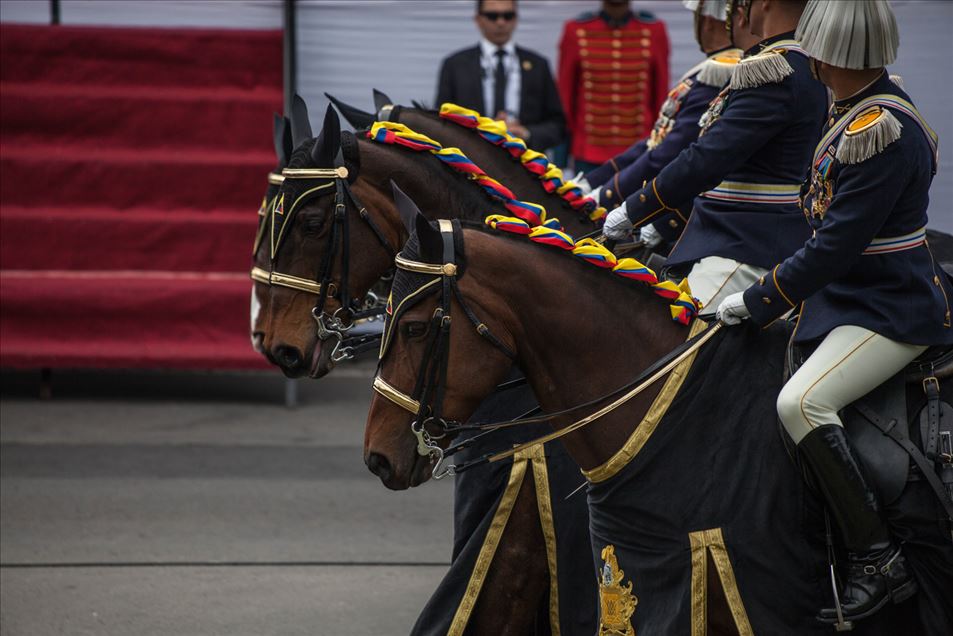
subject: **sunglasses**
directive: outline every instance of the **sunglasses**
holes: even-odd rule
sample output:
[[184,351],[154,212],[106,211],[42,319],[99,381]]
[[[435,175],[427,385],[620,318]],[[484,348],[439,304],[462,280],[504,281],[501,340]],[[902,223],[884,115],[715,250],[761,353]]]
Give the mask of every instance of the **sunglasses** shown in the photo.
[[515,11],[506,11],[502,12],[490,11],[485,11],[480,14],[489,21],[494,22],[501,18],[505,21],[511,21],[516,18],[517,14]]

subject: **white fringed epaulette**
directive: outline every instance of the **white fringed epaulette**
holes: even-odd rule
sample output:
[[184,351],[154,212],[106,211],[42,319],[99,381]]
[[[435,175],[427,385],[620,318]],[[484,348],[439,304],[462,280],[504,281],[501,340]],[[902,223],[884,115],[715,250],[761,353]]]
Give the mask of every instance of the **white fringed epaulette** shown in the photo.
[[889,79],[897,86],[902,89],[904,86],[903,78],[898,74],[890,74]]
[[836,153],[836,159],[845,164],[855,164],[860,163],[883,151],[888,145],[898,140],[901,136],[902,124],[890,111],[879,106],[873,106],[855,116],[842,135]]
[[696,79],[701,83],[710,86],[720,88],[726,85],[731,78],[734,70],[737,66],[740,60],[739,56],[727,55],[718,55],[706,60],[696,75]]
[[785,58],[783,49],[774,49],[742,60],[736,65],[731,76],[730,89],[735,90],[757,87],[771,83],[779,83],[786,77],[794,73],[793,69]]

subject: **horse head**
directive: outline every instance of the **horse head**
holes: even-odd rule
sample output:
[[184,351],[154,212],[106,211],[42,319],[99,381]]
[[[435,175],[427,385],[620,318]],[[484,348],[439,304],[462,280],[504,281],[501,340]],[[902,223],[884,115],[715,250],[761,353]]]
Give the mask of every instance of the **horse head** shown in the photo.
[[[464,422],[506,374],[512,365],[513,338],[493,325],[493,318],[509,312],[493,298],[480,295],[486,282],[466,275],[466,262],[459,225],[444,220],[432,225],[396,187],[395,201],[412,236],[399,254],[381,348],[381,362],[365,431],[364,456],[366,465],[389,488],[398,490],[416,486],[429,479],[436,459],[454,436],[450,422]],[[486,337],[490,329],[498,346]]]
[[[304,101],[295,96],[290,125],[294,149],[287,161],[280,187],[269,210],[263,237],[257,248],[253,276],[256,280],[255,293],[260,307],[252,338],[268,359],[290,377],[322,377],[334,366],[333,355],[350,325],[352,310],[360,306],[365,292],[387,266],[388,253],[367,263],[350,257],[350,252],[361,253],[369,248],[367,241],[377,241],[379,237],[363,229],[366,212],[351,189],[359,173],[360,161],[354,137],[341,132],[339,119],[332,107],[328,106],[321,134],[313,139]],[[350,222],[359,214],[363,222]],[[386,237],[395,244],[398,238]]]

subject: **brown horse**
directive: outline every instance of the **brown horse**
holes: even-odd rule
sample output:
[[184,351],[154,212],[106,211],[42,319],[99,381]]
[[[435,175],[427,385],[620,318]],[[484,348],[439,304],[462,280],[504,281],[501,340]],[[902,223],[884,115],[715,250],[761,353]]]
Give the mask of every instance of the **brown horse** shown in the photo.
[[[639,633],[757,633],[826,634],[831,630],[813,618],[824,602],[825,550],[812,540],[823,526],[817,503],[804,490],[795,466],[786,460],[774,417],[774,402],[782,381],[781,362],[788,329],[781,327],[764,332],[747,325],[722,332],[638,396],[561,439],[590,482],[588,491],[594,559],[601,566],[602,624],[626,634],[630,615]],[[587,264],[561,250],[477,226],[441,225],[439,229],[418,215],[415,235],[402,251],[393,285],[393,312],[385,329],[385,345],[366,426],[365,455],[390,466],[392,482],[409,485],[417,482],[433,462],[419,452],[422,441],[430,448],[446,447],[457,422],[464,422],[514,360],[525,372],[544,412],[557,413],[586,403],[592,406],[569,414],[579,418],[610,402],[605,395],[686,341],[687,329],[673,322],[668,309],[649,288]],[[861,633],[918,633],[912,602],[886,609],[858,626]],[[909,484],[903,497],[923,497],[925,486]],[[572,420],[565,414],[551,421],[556,429]],[[422,412],[427,418],[421,427],[416,420]]]
[[[393,255],[408,236],[394,205],[391,180],[422,201],[434,218],[455,214],[478,220],[489,213],[507,213],[499,203],[489,198],[474,182],[453,171],[431,155],[340,134],[336,115],[329,109],[318,140],[302,140],[311,134],[300,125],[296,135],[298,144],[287,165],[290,170],[332,169],[343,144],[343,160],[349,172],[349,186],[363,209],[362,213],[348,202],[347,214],[352,215],[349,227],[347,252],[337,248],[331,270],[335,281],[339,281],[346,261],[348,274],[348,295],[359,299],[392,267]],[[473,634],[532,634],[535,624],[545,632],[550,619],[559,621],[559,616],[539,619],[539,607],[546,607],[550,589],[550,554],[542,528],[537,491],[543,486],[535,460],[520,463],[521,467],[531,466],[503,497],[511,497],[488,569],[484,572],[475,605],[469,606],[461,624]],[[316,294],[300,289],[256,282],[255,289],[261,305],[252,339],[288,376],[322,377],[333,367],[318,336],[312,312]],[[271,262],[271,229],[267,229],[254,257],[257,269],[266,272],[278,272],[314,284],[319,282],[322,263],[330,249],[335,195],[331,187],[292,211],[293,199],[302,190],[290,178],[271,199],[273,209],[285,195],[284,239]],[[555,465],[550,464],[551,482],[579,482],[577,473],[561,477]],[[387,465],[368,463],[390,488],[402,485],[389,482]],[[329,297],[327,311],[339,309],[341,299]],[[302,180],[305,189],[323,180]],[[565,542],[571,541],[573,534],[562,527]],[[569,503],[578,507],[579,497]],[[584,585],[591,591],[591,578]],[[572,616],[572,607],[562,610]]]

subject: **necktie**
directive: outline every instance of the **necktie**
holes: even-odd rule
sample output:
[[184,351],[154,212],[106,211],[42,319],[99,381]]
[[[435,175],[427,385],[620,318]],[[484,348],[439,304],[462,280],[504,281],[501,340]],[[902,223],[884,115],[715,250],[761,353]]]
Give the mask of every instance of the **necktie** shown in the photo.
[[502,49],[498,49],[495,53],[497,61],[494,77],[494,105],[493,112],[488,114],[493,118],[501,111],[505,110],[506,73],[504,67],[504,57],[507,53]]

